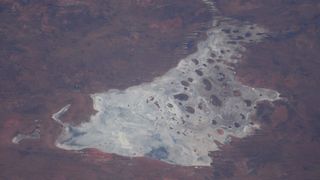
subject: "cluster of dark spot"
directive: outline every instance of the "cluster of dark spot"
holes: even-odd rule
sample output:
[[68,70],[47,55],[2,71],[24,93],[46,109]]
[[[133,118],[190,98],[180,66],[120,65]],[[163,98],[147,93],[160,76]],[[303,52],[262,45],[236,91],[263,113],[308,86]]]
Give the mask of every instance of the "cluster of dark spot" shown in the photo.
[[193,82],[193,78],[190,78],[189,76],[188,80],[189,82]]
[[195,113],[195,109],[194,108],[190,106],[186,106],[185,110],[189,113],[194,114]]
[[197,69],[196,71],[195,69],[196,74],[199,76],[203,76],[203,72],[201,70]]
[[205,77],[202,81],[204,85],[206,90],[209,91],[212,89],[212,85],[210,81],[207,79]]
[[174,95],[174,98],[179,100],[182,101],[187,101],[189,98],[189,96],[183,93],[178,94]]
[[210,98],[211,104],[215,106],[220,106],[218,107],[222,106],[222,101],[215,95],[211,95]]

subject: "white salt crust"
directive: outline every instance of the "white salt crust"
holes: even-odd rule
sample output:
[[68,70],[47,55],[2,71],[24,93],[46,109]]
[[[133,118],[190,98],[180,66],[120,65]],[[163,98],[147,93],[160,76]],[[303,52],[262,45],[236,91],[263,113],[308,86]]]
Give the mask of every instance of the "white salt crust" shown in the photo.
[[[90,117],[90,121],[74,126],[62,122],[59,117],[70,108],[69,104],[53,115],[53,119],[63,125],[63,131],[56,141],[56,147],[68,150],[80,150],[88,148],[95,148],[107,153],[112,153],[129,157],[149,157],[173,164],[188,166],[210,166],[211,159],[208,155],[209,152],[219,150],[218,146],[215,141],[223,144],[228,142],[231,136],[241,138],[252,134],[254,129],[260,128],[258,124],[252,122],[251,115],[255,113],[255,106],[259,101],[266,100],[273,101],[279,99],[279,93],[273,90],[249,87],[236,80],[233,65],[238,62],[244,50],[243,43],[255,43],[262,40],[267,34],[266,30],[256,25],[242,23],[216,16],[212,28],[207,32],[208,38],[197,45],[197,51],[181,60],[178,65],[170,70],[162,76],[155,78],[152,82],[130,87],[124,90],[111,89],[106,92],[93,94],[91,95],[96,113]],[[222,129],[224,133],[218,133],[218,129]]]

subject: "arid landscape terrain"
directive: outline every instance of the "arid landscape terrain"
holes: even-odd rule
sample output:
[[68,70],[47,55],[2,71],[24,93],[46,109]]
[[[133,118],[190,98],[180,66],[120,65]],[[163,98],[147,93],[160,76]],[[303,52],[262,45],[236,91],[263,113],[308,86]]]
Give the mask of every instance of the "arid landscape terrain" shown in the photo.
[[[214,5],[217,11],[213,12],[209,5],[200,0],[0,0],[0,180],[40,179],[64,180],[71,179],[159,179],[172,180],[176,179],[235,180],[315,180],[320,178],[320,8],[320,1],[313,0],[215,0]],[[212,28],[212,21],[218,16],[232,19],[240,23],[256,24],[270,31],[260,43],[243,43],[246,48],[237,64],[233,64],[236,80],[250,87],[271,89],[280,93],[282,100],[259,102],[251,119],[262,126],[253,135],[242,138],[232,137],[230,142],[223,144],[216,143],[221,150],[209,153],[212,160],[211,166],[182,166],[171,164],[146,157],[126,157],[104,152],[94,148],[87,148],[80,151],[59,149],[55,146],[55,142],[62,130],[61,125],[52,119],[52,115],[66,105],[71,104],[70,108],[63,116],[63,121],[75,126],[87,121],[95,112],[90,94],[104,92],[110,89],[123,90],[132,86],[150,82],[178,64],[180,60],[197,51],[197,43],[207,38],[207,31]],[[226,33],[238,33],[225,30]]]

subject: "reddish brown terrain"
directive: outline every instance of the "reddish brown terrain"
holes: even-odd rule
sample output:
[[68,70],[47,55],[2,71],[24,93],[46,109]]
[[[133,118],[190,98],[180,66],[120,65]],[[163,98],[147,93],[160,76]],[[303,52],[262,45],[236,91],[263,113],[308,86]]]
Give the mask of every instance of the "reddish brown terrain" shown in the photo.
[[224,14],[235,18],[260,24],[271,30],[273,34],[268,40],[262,43],[249,46],[243,62],[238,68],[238,76],[241,81],[252,86],[272,88],[278,90],[288,102],[278,102],[273,105],[267,104],[261,104],[257,111],[257,120],[264,124],[264,128],[255,135],[231,144],[222,151],[213,154],[216,160],[213,166],[215,179],[260,179],[273,180],[277,179],[302,180],[315,180],[320,178],[320,108],[320,98],[319,94],[320,88],[320,51],[320,2],[315,0],[295,1],[286,1],[272,0],[268,1],[256,0],[222,0],[217,2]]
[[[62,128],[51,119],[51,115],[67,104],[72,104],[71,110],[63,116],[64,120],[76,124],[85,120],[93,113],[90,93],[101,92],[113,88],[123,89],[130,86],[150,81],[177,64],[180,59],[195,50],[197,42],[205,37],[205,32],[210,26],[212,15],[207,7],[199,0],[25,0],[0,0],[0,169],[0,179],[8,180],[29,179],[51,179],[55,180],[80,179],[195,179],[270,180],[320,180],[320,82],[320,3],[316,0],[217,0],[216,4],[222,15],[240,20],[259,24],[273,32],[263,43],[249,45],[242,61],[237,67],[238,79],[251,86],[271,88],[280,92],[287,100],[273,103],[261,103],[257,108],[256,120],[263,124],[263,128],[253,136],[243,139],[236,139],[230,144],[221,147],[221,151],[212,153],[213,162],[211,167],[180,167],[145,158],[126,158],[89,149],[79,152],[60,150],[54,146],[54,140]],[[17,144],[10,142],[16,134],[29,134],[36,129],[40,129],[41,139],[24,140]]]

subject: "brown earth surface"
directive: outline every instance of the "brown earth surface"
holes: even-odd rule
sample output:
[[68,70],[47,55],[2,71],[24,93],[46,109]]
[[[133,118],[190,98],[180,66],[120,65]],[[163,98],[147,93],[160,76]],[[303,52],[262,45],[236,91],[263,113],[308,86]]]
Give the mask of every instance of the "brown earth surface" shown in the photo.
[[[130,86],[150,81],[177,64],[180,59],[195,50],[196,42],[203,39],[212,19],[209,9],[199,0],[33,0],[0,0],[0,179],[52,179],[56,180],[75,179],[201,179],[264,180],[316,180],[320,178],[320,78],[320,3],[316,0],[217,0],[216,4],[222,15],[240,20],[256,23],[269,29],[272,33],[265,42],[248,46],[241,64],[237,65],[238,79],[251,86],[271,88],[280,92],[287,100],[273,103],[261,103],[257,108],[256,119],[264,125],[255,135],[244,139],[236,139],[230,144],[222,146],[222,150],[212,153],[213,162],[211,167],[180,167],[145,158],[128,158],[102,153],[94,149],[86,149],[83,153],[59,150],[52,145],[61,128],[51,119],[51,115],[67,104],[73,104],[63,120],[75,123],[83,122],[93,113],[90,93],[105,91],[111,88],[123,89]],[[41,140],[24,140],[18,145],[11,143],[11,139],[18,133],[29,133],[37,127],[41,130]]]
[[274,32],[265,42],[248,46],[244,60],[237,69],[239,80],[251,86],[272,88],[280,92],[288,101],[284,102],[277,102],[272,105],[263,103],[257,109],[257,120],[264,124],[262,130],[255,135],[232,143],[221,152],[214,153],[214,179],[242,179],[249,180],[253,179],[266,180],[286,179],[291,180],[315,180],[320,178],[320,102],[320,73],[319,69],[320,61],[320,2],[315,0],[296,1],[288,0],[281,1],[277,0],[264,1],[260,0],[219,0],[218,4],[224,15],[259,24]]

